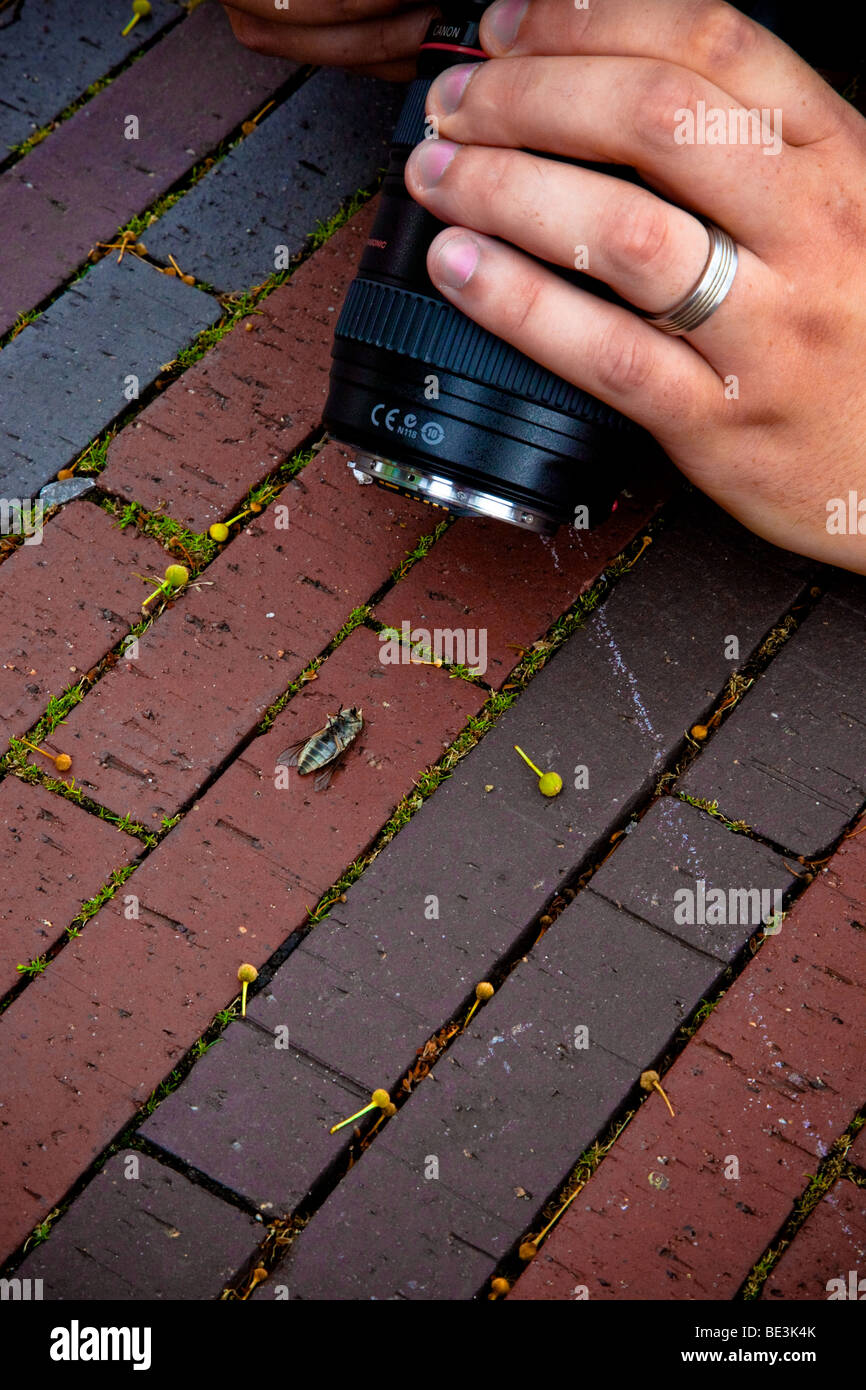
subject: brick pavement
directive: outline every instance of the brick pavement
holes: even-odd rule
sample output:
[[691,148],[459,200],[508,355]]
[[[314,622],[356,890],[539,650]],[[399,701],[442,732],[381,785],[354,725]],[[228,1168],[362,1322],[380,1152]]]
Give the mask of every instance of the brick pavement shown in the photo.
[[830,1190],[807,1220],[796,1240],[783,1255],[763,1287],[761,1297],[767,1301],[801,1299],[864,1300],[866,1293],[866,1188],[841,1179]]
[[[515,1287],[512,1298],[733,1298],[778,1235],[819,1165],[821,1196],[760,1287],[762,1299],[825,1297],[827,1281],[860,1259],[862,1133],[841,1169],[826,1166],[861,1105],[865,838],[845,839],[864,803],[864,754],[858,715],[866,585],[763,545],[713,507],[658,476],[633,485],[605,527],[544,541],[495,524],[458,520],[432,544],[438,512],[351,481],[341,450],[331,445],[310,460],[256,520],[240,529],[139,640],[139,653],[105,670],[42,746],[69,751],[86,806],[0,767],[3,876],[19,893],[5,908],[0,1011],[0,1259],[60,1207],[48,1239],[5,1268],[45,1280],[47,1298],[214,1299],[261,1258],[269,1271],[257,1298],[473,1298],[506,1269],[582,1153],[640,1099],[639,1072],[656,1065],[677,1108],[673,1120],[656,1094],[647,1099]],[[184,16],[163,3],[122,52],[153,48],[7,171],[6,249],[27,250],[21,217],[38,203],[41,255],[18,258],[10,314],[58,298],[0,352],[5,434],[1,489],[28,496],[128,409],[127,374],[146,387],[225,307],[142,261],[110,257],[73,280],[91,237],[149,206],[276,91],[276,104],[146,231],[148,255],[165,264],[170,251],[208,287],[241,292],[273,275],[276,244],[292,252],[381,166],[399,89],[323,70],[286,89],[290,68],[232,46],[218,5]],[[2,548],[1,710],[7,737],[32,727],[54,697],[99,663],[139,617],[144,575],[162,573],[168,553],[131,527],[121,531],[98,503],[106,492],[199,531],[234,514],[251,487],[320,435],[332,329],[374,214],[365,207],[163,393],[129,411],[92,490],[48,519],[41,545]],[[346,702],[363,706],[366,726],[326,793],[277,767],[282,750]],[[485,636],[481,684],[445,667],[386,661],[377,623]],[[351,1130],[327,1131],[383,1085],[402,1105],[362,1153]],[[519,661],[579,599],[585,616],[524,690]],[[14,122],[49,120],[94,74],[75,61],[48,101],[14,99]],[[183,80],[190,46],[206,53],[215,96],[183,116],[171,94]],[[261,1252],[267,1223],[301,1210],[312,1219],[282,1259]],[[774,894],[793,895],[818,875],[754,959],[749,949]],[[147,112],[137,149],[105,162],[121,109]],[[245,1019],[212,1026],[236,995],[242,959],[261,971]],[[733,674],[762,671],[718,729],[710,717]],[[131,875],[70,940],[64,930],[121,867]],[[566,782],[557,799],[543,800],[513,743]],[[59,38],[88,32],[72,12],[46,30],[42,71],[52,73]],[[681,1052],[671,1042],[709,993],[727,991]],[[373,610],[298,687],[297,678],[366,607]],[[497,992],[461,1031],[478,980],[489,977]],[[141,819],[159,838],[146,843],[99,815]],[[416,1055],[445,1029],[447,1044],[427,1076]],[[781,647],[763,644],[793,610],[801,624]],[[623,546],[632,561],[585,597]],[[22,980],[16,964],[49,952],[46,970]],[[99,52],[103,72],[121,58],[113,36]],[[51,201],[68,169],[79,171],[59,209]],[[687,730],[710,720],[711,738],[689,745]],[[193,1063],[191,1049],[205,1031],[213,1045]],[[310,925],[310,910],[327,893],[328,914]],[[257,722],[289,692],[264,735]],[[705,911],[721,888],[727,917]],[[398,805],[394,837],[373,855]]]
[[[401,87],[333,69],[321,69],[286,102],[214,168],[148,232],[147,247],[165,263],[172,252],[183,267],[220,290],[242,290],[260,282],[285,265],[285,257],[299,250],[318,220],[327,220],[347,196],[369,185],[387,161],[390,136],[402,103]],[[234,236],[225,236],[226,225],[237,229]]]
[[[140,602],[151,591],[138,575],[161,575],[172,558],[159,545],[130,528],[120,529],[104,511],[84,500],[74,500],[46,524],[41,544],[20,546],[0,568],[0,629],[3,658],[0,668],[0,731],[5,739],[22,735],[39,718],[51,694],[57,696],[85,676],[141,616]],[[88,583],[82,585],[78,561],[83,552],[88,555]]]
[[96,82],[183,15],[174,0],[155,0],[147,24],[140,23],[126,36],[121,35],[131,13],[127,0],[106,0],[96,11],[84,6],[68,6],[60,0],[47,0],[41,7],[21,6],[1,19],[0,81],[4,98],[0,111],[0,152],[5,158],[7,149],[29,138],[35,130],[47,125],[68,105],[77,100],[91,83]]
[[221,308],[213,297],[166,275],[133,256],[119,262],[109,255],[72,285],[0,353],[0,394],[4,403],[0,436],[0,490],[4,497],[30,497],[81,453],[90,441],[128,407],[133,390],[141,393],[196,334],[219,319]]
[[510,1295],[517,1298],[571,1298],[576,1285],[587,1289],[589,1298],[731,1298],[784,1223],[815,1167],[863,1104],[862,1039],[866,1015],[866,937],[861,924],[866,876],[866,840],[861,835],[846,842],[783,924],[781,932],[769,938],[667,1074],[664,1083],[678,1114],[672,1121],[658,1095],[650,1096]]
[[134,861],[142,849],[140,841],[97,819],[64,798],[53,795],[38,785],[27,785],[12,777],[0,783],[0,876],[8,891],[0,910],[0,992],[4,993],[19,982],[18,966],[42,955],[57,942],[78,911],[81,903],[94,896],[109,879],[112,871]]
[[9,330],[19,313],[31,308],[57,289],[84,260],[97,242],[107,242],[135,214],[142,213],[249,116],[254,115],[296,69],[293,64],[256,55],[236,44],[223,8],[210,2],[195,11],[160,43],[97,95],[0,179],[3,236],[0,249],[0,334]]
[[319,424],[326,397],[331,345],[338,306],[350,282],[375,212],[375,204],[356,215],[245,320],[155,399],[112,442],[100,484],[110,492],[154,510],[168,510],[173,517],[197,532],[235,512],[251,487],[272,471],[281,458],[297,449]]

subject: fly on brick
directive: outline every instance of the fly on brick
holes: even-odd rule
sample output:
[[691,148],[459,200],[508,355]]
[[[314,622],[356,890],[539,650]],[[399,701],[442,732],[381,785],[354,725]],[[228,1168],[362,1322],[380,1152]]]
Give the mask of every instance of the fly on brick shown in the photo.
[[342,763],[349,748],[363,728],[362,711],[355,707],[341,708],[338,714],[329,716],[325,726],[311,735],[292,744],[277,759],[277,764],[290,767],[297,765],[300,776],[319,770],[315,785],[317,791],[327,789],[334,772]]

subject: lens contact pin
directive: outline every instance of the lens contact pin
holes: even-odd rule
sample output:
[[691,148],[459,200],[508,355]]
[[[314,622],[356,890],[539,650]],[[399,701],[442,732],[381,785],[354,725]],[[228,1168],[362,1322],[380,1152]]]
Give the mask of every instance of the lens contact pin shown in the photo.
[[446,509],[457,515],[480,516],[507,522],[538,534],[554,535],[558,526],[557,521],[526,509],[525,505],[432,472],[360,451],[348,465],[357,481],[374,481]]

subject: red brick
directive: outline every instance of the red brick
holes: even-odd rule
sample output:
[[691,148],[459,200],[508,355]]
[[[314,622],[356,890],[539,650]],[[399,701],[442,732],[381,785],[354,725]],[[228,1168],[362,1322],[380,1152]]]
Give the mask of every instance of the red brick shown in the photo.
[[[300,691],[264,737],[254,741],[123,887],[125,891],[99,912],[0,1019],[0,1074],[5,1080],[5,1191],[0,1200],[0,1259],[57,1201],[238,990],[236,971],[243,960],[260,967],[307,917],[307,909],[365,847],[418,772],[435,759],[481,703],[484,692],[435,668],[379,665],[377,636],[359,629],[326,661],[317,680]],[[316,793],[293,772],[287,789],[274,789],[275,758],[302,732],[311,732],[345,699],[362,704],[366,728],[327,791]],[[57,1082],[29,1124],[24,1092],[40,1072],[42,1050],[69,1047],[60,1057],[85,1097]],[[35,1198],[22,1204],[18,1185],[26,1180]],[[24,1062],[16,1040],[25,1031],[29,1048]],[[136,896],[138,917],[127,918],[129,894]],[[63,1138],[42,1149],[47,1129]]]
[[141,843],[60,796],[10,776],[0,786],[0,881],[15,888],[0,905],[0,994],[21,980],[16,966],[44,953],[59,938],[84,901],[95,894],[109,878],[113,870],[134,860],[142,848]]
[[0,1185],[0,1259],[7,1257],[62,1198],[73,1181],[84,1171],[133,1111],[137,1098],[129,1084],[107,1071],[103,1074],[92,1058],[91,1019],[82,997],[61,992],[46,971],[0,1017],[0,1143],[3,1153],[3,1176]]
[[587,534],[565,527],[553,538],[540,537],[494,521],[463,519],[455,523],[422,566],[416,566],[399,586],[387,594],[375,612],[376,619],[399,630],[404,621],[426,629],[482,628],[487,630],[487,682],[498,689],[521,657],[520,644],[529,646],[593,584],[605,567],[649,520],[663,499],[665,486],[658,478],[646,482],[630,497],[621,496],[617,510],[607,522]]
[[[866,936],[862,929],[866,850],[864,839],[851,839],[837,852],[828,871],[809,890],[732,987],[664,1079],[678,1118],[670,1119],[658,1095],[646,1102],[511,1294],[523,1299],[572,1297],[575,1285],[587,1285],[590,1298],[731,1298],[779,1230],[816,1165],[862,1103],[862,1039],[866,1015],[862,984],[866,967]],[[729,1154],[739,1159],[739,1180],[724,1177]]]
[[[237,44],[222,8],[210,3],[195,12],[0,179],[3,235],[0,246],[0,332],[8,329],[20,312],[36,305],[69,277],[98,240],[106,243],[129,218],[149,206],[202,157],[259,107],[296,70],[293,64],[255,54]],[[139,139],[125,139],[125,121],[130,112],[139,118]]]
[[861,1129],[849,1151],[847,1156],[849,1161],[866,1170],[866,1128]]
[[331,348],[337,313],[364,246],[375,211],[372,204],[363,209],[297,270],[288,283],[274,291],[257,310],[145,409],[113,442],[100,484],[126,498],[138,500],[151,509],[164,508],[193,530],[205,531],[212,522],[230,515],[249,489],[305,440],[320,423],[328,387]]
[[283,490],[276,504],[289,507],[289,528],[277,530],[273,508],[235,537],[202,577],[202,587],[188,591],[141,639],[138,659],[119,663],[69,716],[63,736],[75,763],[79,785],[102,804],[150,823],[177,811],[227,757],[275,699],[325,647],[353,609],[373,595],[429,525],[427,511],[397,496],[379,496],[354,484],[339,451],[330,445]]
[[67,504],[44,528],[42,544],[20,546],[0,568],[0,732],[4,740],[24,733],[41,716],[50,694],[57,695],[84,675],[141,616],[140,605],[149,590],[135,574],[163,574],[167,561],[166,553],[154,542],[139,535],[132,526],[121,531],[107,514],[87,500],[79,500]]
[[[844,1179],[836,1182],[801,1228],[764,1285],[761,1294],[762,1300],[818,1300],[853,1297],[859,1301],[866,1299],[866,1190]],[[843,1282],[842,1288],[829,1282],[840,1278]]]

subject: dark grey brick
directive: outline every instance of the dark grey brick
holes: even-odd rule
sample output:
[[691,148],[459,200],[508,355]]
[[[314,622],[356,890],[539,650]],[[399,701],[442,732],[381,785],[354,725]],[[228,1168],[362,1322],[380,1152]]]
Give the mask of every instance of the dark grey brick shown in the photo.
[[9,148],[27,139],[35,130],[47,124],[86,89],[181,15],[180,6],[167,0],[153,0],[152,13],[124,38],[121,33],[132,14],[131,0],[101,0],[98,5],[69,4],[67,0],[40,0],[39,4],[18,2],[0,14],[0,159],[6,156]]
[[[124,1151],[111,1158],[52,1230],[49,1240],[27,1256],[18,1272],[19,1277],[44,1280],[43,1296],[46,1301],[109,1300],[209,1300],[218,1298],[222,1288],[253,1254],[263,1235],[263,1227],[252,1218],[144,1154]],[[139,1177],[126,1177],[130,1158],[137,1160]]]
[[290,254],[298,250],[317,223],[333,214],[344,198],[371,182],[378,168],[386,165],[390,136],[406,90],[401,86],[330,69],[320,70],[147,231],[148,250],[164,261],[171,252],[185,269],[221,290],[242,290],[274,273],[276,246],[287,246]]
[[866,615],[866,577],[857,576],[852,573],[834,570],[827,582],[827,592],[836,600],[852,608],[862,615]]
[[[769,914],[775,910],[775,891],[782,895],[796,882],[797,874],[779,856],[755,841],[727,829],[721,822],[671,796],[658,800],[591,880],[591,890],[698,950],[728,964],[762,923],[763,911],[752,921],[759,899],[730,898],[731,890],[765,890],[761,901]],[[683,915],[690,900],[675,895],[685,889],[694,895],[695,918],[707,917],[706,896],[714,889],[725,891],[727,922],[676,922],[675,914]],[[697,899],[703,890],[704,910],[698,910]],[[710,919],[718,915],[710,904]]]
[[181,1086],[154,1111],[140,1129],[142,1135],[260,1207],[268,1216],[290,1213],[307,1193],[311,1183],[343,1150],[350,1128],[331,1137],[329,1128],[367,1103],[374,1088],[342,1076],[293,1050],[275,1046],[277,1036],[238,1020],[195,1065]]
[[[425,1301],[460,1297],[462,1289],[477,1289],[490,1269],[504,1253],[494,1220],[486,1211],[466,1201],[444,1181],[425,1180],[422,1163],[408,1166],[377,1144],[341,1182],[314,1221],[315,1234],[303,1234],[267,1281],[252,1296],[269,1300],[300,1299],[325,1300],[416,1299]],[[357,1219],[361,1208],[367,1219]]]
[[751,828],[795,854],[817,856],[828,849],[866,801],[866,724],[863,695],[866,684],[866,611],[857,605],[860,587],[845,587],[839,600],[831,596],[824,598],[786,645],[683,779],[682,789],[695,797],[716,802],[729,819],[745,821]]
[[142,391],[194,336],[221,316],[220,304],[210,296],[160,272],[134,257],[126,257],[119,265],[113,255],[99,262],[6,347],[0,361],[0,496],[31,496],[86,447],[92,438],[128,406],[123,387],[127,375],[136,374]]
[[[381,1086],[387,1087],[410,1065],[417,1049],[437,1030],[446,1015],[436,1008],[439,997],[434,987],[428,1004],[421,989],[407,988],[407,976],[387,969],[387,953],[377,954],[375,939],[367,952],[358,937],[339,928],[327,933],[314,932],[312,949],[300,948],[293,954],[293,969],[279,971],[276,980],[251,1001],[247,1014],[270,1032],[281,1023],[287,1028],[292,1045],[314,1057],[327,1058],[329,1066],[360,1081],[367,1093]],[[440,962],[433,940],[419,942],[419,968]],[[447,967],[456,954],[443,943],[441,966],[435,973],[445,982]],[[449,1003],[454,997],[454,979],[452,975]],[[326,954],[319,954],[316,946],[323,944]],[[373,960],[386,967],[377,972]],[[403,1002],[407,991],[412,1003]]]
[[720,963],[697,950],[691,949],[589,891],[579,895],[510,978],[516,987],[509,1006],[511,1014],[520,1013],[519,1000],[527,1017],[542,1016],[556,1021],[561,1031],[560,1045],[579,1060],[574,1029],[585,1026],[590,1042],[630,1062],[636,1075],[662,1054],[674,1033],[723,972]]

